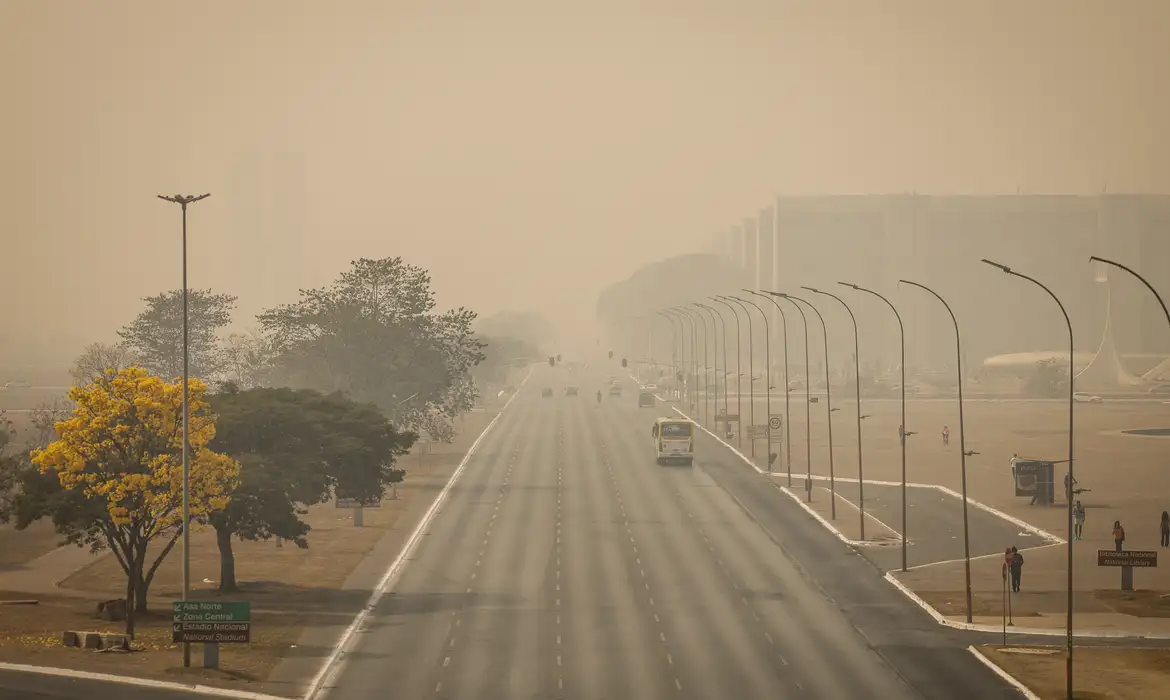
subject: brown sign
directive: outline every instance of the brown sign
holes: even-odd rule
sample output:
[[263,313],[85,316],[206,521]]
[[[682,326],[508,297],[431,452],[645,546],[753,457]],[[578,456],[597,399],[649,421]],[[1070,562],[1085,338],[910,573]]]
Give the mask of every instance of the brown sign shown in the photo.
[[1120,567],[1157,568],[1157,551],[1130,551],[1098,550],[1098,566]]

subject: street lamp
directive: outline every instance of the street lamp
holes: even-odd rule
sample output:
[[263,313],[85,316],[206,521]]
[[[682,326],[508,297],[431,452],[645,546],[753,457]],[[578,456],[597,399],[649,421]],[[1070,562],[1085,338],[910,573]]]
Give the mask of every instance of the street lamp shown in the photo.
[[922,284],[906,280],[900,279],[898,283],[907,284],[922,289],[940,301],[951,317],[955,328],[959,415],[959,434],[960,444],[963,527],[965,576],[966,618],[967,623],[972,623],[972,598],[970,552],[966,459],[969,454],[965,447],[965,429],[962,386],[963,382],[961,338],[957,320],[950,306],[938,293]]
[[[708,379],[708,371],[712,372],[712,379],[717,368],[712,366],[711,362],[717,365],[718,350],[716,334],[716,323],[711,313],[712,331],[708,334],[706,330],[705,320],[707,316],[700,311],[696,311],[704,321],[704,371],[703,375],[704,401],[708,423],[712,423],[712,414],[710,402],[713,400],[717,410],[718,387],[717,380],[713,390]],[[712,346],[712,352],[709,362],[707,352],[707,340],[709,336]],[[697,309],[703,310],[707,309],[702,304],[692,303]]]
[[855,387],[857,402],[857,434],[859,494],[860,540],[865,541],[865,521],[862,437],[862,422],[860,386],[859,347],[859,337],[856,319],[850,307],[837,295],[810,287],[804,287],[814,293],[830,297],[838,301],[848,312],[852,321],[855,339]]
[[675,323],[678,319],[663,310],[657,310],[654,313],[668,320],[670,328],[672,346],[671,363],[671,369],[675,379],[677,393],[679,389],[677,375],[677,364],[680,344],[675,332]]
[[1015,271],[1009,267],[983,258],[981,262],[1001,270],[1005,273],[1028,281],[1041,288],[1055,301],[1064,317],[1068,329],[1069,347],[1068,413],[1068,484],[1066,488],[1067,513],[1069,532],[1067,546],[1066,667],[1066,687],[1068,700],[1073,699],[1073,578],[1074,566],[1073,555],[1074,527],[1072,490],[1075,484],[1074,477],[1073,447],[1074,431],[1074,380],[1075,376],[1074,363],[1074,338],[1072,325],[1064,305],[1048,286],[1029,276]]
[[783,343],[784,350],[783,355],[784,370],[783,375],[785,394],[785,424],[782,429],[782,434],[785,443],[787,471],[787,486],[791,489],[791,441],[789,432],[790,422],[789,400],[790,394],[788,368],[788,349],[786,316],[780,304],[774,297],[755,291],[744,289],[748,293],[767,299],[773,304],[781,316],[784,336]]
[[[734,296],[727,297],[742,305],[748,304],[757,309],[763,318],[765,329],[765,384],[766,416],[767,420],[771,421],[770,394],[771,367],[770,344],[770,329],[767,317],[762,308],[753,302]],[[765,445],[769,474],[772,470],[771,455],[770,451],[771,441],[769,424],[768,430],[765,434]],[[754,390],[752,390],[752,424],[754,427]],[[749,363],[749,374],[753,375],[751,380],[754,384],[754,371]],[[750,322],[750,315],[744,306],[745,313],[748,317]],[[754,458],[754,437],[752,442]]]
[[[768,295],[785,299],[794,306],[801,315],[804,331],[804,349],[805,371],[806,399],[805,403],[806,409],[806,482],[805,486],[806,502],[811,502],[812,487],[811,470],[811,391],[809,385],[810,369],[808,326],[807,317],[802,307],[785,294],[772,291],[764,290]],[[786,373],[786,390],[788,389]]]
[[[190,587],[190,559],[189,536],[190,513],[189,504],[190,453],[189,436],[189,311],[187,269],[187,213],[188,205],[209,197],[210,193],[192,196],[176,194],[171,196],[156,195],[160,199],[180,205],[182,214],[182,307],[183,311],[182,334],[183,351],[182,398],[182,512],[183,525],[181,547],[182,551],[182,572],[181,601],[189,601]],[[183,642],[183,667],[190,667],[190,643]]]
[[[737,306],[744,310],[749,333],[749,425],[751,430],[755,430],[754,411],[754,345],[753,326],[746,306],[732,297],[720,295],[719,299],[729,302],[734,301]],[[755,439],[749,434],[751,453],[754,462],[755,454]],[[742,428],[742,415],[741,413],[740,427]],[[742,431],[740,442],[742,446]]]
[[831,495],[831,506],[830,510],[831,518],[835,520],[836,514],[835,474],[834,461],[834,450],[832,434],[832,420],[831,387],[827,333],[827,325],[819,311],[815,306],[806,300],[792,295],[785,295],[789,298],[807,305],[817,316],[822,325],[826,384],[826,414],[828,437],[830,489]]
[[[737,392],[737,401],[736,430],[739,446],[742,450],[743,429],[742,428],[742,354],[741,342],[742,336],[738,316],[735,312],[733,306],[717,296],[712,296],[711,299],[726,306],[731,309],[736,322]],[[726,324],[724,320],[724,327],[726,330]],[[725,423],[731,422],[725,419]],[[726,391],[726,380],[725,382],[725,393]],[[725,405],[726,403],[726,393],[725,395]]]
[[[725,415],[729,411],[728,394],[728,384],[727,379],[728,371],[727,348],[727,333],[726,322],[720,311],[714,307],[702,304],[697,304],[712,314],[713,324],[717,318],[722,337],[722,354],[724,378],[723,386],[724,410]],[[716,400],[715,402],[718,415],[718,367],[716,367]],[[718,416],[715,421],[718,422]]]
[[1123,270],[1135,277],[1144,284],[1155,297],[1159,303],[1167,319],[1170,324],[1170,311],[1160,295],[1152,285],[1147,280],[1134,270],[1120,263],[1095,256],[1090,256],[1090,261],[1095,261],[1113,266]]
[[[703,359],[705,364],[707,359],[706,350],[706,328],[701,316],[698,312],[685,306],[674,307],[676,311],[685,315],[691,325],[692,331],[692,385],[690,393],[691,404],[702,421],[702,414],[706,408],[705,404],[700,408],[698,404],[698,369],[699,365],[697,347],[697,327],[703,328]],[[698,327],[694,322],[695,315],[700,317]]]
[[901,557],[902,571],[907,571],[907,486],[906,453],[906,437],[915,433],[906,430],[905,360],[905,340],[904,327],[899,313],[892,303],[885,297],[875,291],[845,282],[839,282],[838,284],[871,294],[886,303],[893,312],[898,322],[900,335],[901,409],[901,421],[899,430],[901,449],[902,479],[901,487],[902,503],[901,515],[902,525]]

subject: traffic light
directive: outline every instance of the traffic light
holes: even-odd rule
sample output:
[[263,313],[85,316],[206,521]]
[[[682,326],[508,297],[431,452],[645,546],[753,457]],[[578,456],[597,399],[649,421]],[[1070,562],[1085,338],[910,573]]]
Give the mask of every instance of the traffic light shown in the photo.
[[612,359],[614,355],[614,353],[611,349],[608,353],[609,360],[610,359]]
[[557,354],[556,357],[556,361],[559,362],[562,360],[562,356],[561,354]]
[[555,366],[555,359],[552,355],[548,358],[548,362],[550,366]]
[[625,368],[627,367],[627,360],[626,358],[622,358],[621,363],[622,367]]

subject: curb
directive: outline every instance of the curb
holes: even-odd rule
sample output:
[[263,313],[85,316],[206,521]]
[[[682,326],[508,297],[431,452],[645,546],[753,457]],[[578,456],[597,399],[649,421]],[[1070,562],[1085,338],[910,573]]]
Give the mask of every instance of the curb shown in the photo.
[[[926,612],[940,625],[954,629],[973,632],[1003,634],[1002,626],[960,622],[949,619],[894,577],[892,570],[883,577],[908,599]],[[1074,638],[1091,639],[1123,639],[1170,640],[1170,634],[1164,633],[1142,634],[1108,630],[1074,631]],[[1050,545],[1067,544],[1065,540],[968,497],[968,503],[1004,519],[1049,541]],[[802,502],[799,497],[785,487],[777,486],[778,490],[785,493],[842,542],[855,549],[874,545],[849,539],[817,513]],[[672,410],[696,426],[730,451],[758,473],[767,476],[773,476],[777,473],[763,470],[738,450],[676,407],[670,406]],[[1065,629],[1042,628],[1014,629],[1007,630],[1008,635],[1025,636],[1043,636],[1064,637],[1067,633]],[[961,495],[946,487],[928,484],[916,484],[915,487],[932,488],[962,499]],[[814,475],[813,479],[827,480],[826,476]],[[838,480],[855,482],[858,480],[838,477]],[[989,660],[983,657],[983,661],[999,669]],[[901,482],[886,482],[893,485]]]
[[0,662],[0,670],[20,672],[76,679],[92,680],[164,690],[182,691],[216,697],[233,698],[241,700],[291,700],[287,697],[209,686],[147,679],[53,667],[38,666]]
[[987,667],[1003,680],[1012,686],[1027,700],[1042,700],[1039,696],[1032,691],[1020,681],[1008,673],[976,648],[975,646],[969,646],[968,650],[976,659]]

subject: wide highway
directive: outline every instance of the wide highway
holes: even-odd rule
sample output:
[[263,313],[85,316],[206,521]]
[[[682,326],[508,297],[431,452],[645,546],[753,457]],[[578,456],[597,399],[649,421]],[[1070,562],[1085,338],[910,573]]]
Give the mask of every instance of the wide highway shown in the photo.
[[[707,436],[700,437],[693,467],[664,467],[655,464],[650,433],[653,418],[671,409],[637,409],[636,385],[627,380],[623,398],[594,398],[605,376],[542,366],[535,372],[473,456],[407,564],[315,700],[431,699],[492,700],[547,698],[594,700],[821,698],[828,700],[1019,698],[1018,693],[971,657],[959,636],[940,627],[881,580],[877,570],[823,530],[800,507]],[[566,396],[568,386],[580,387],[580,396]]]

